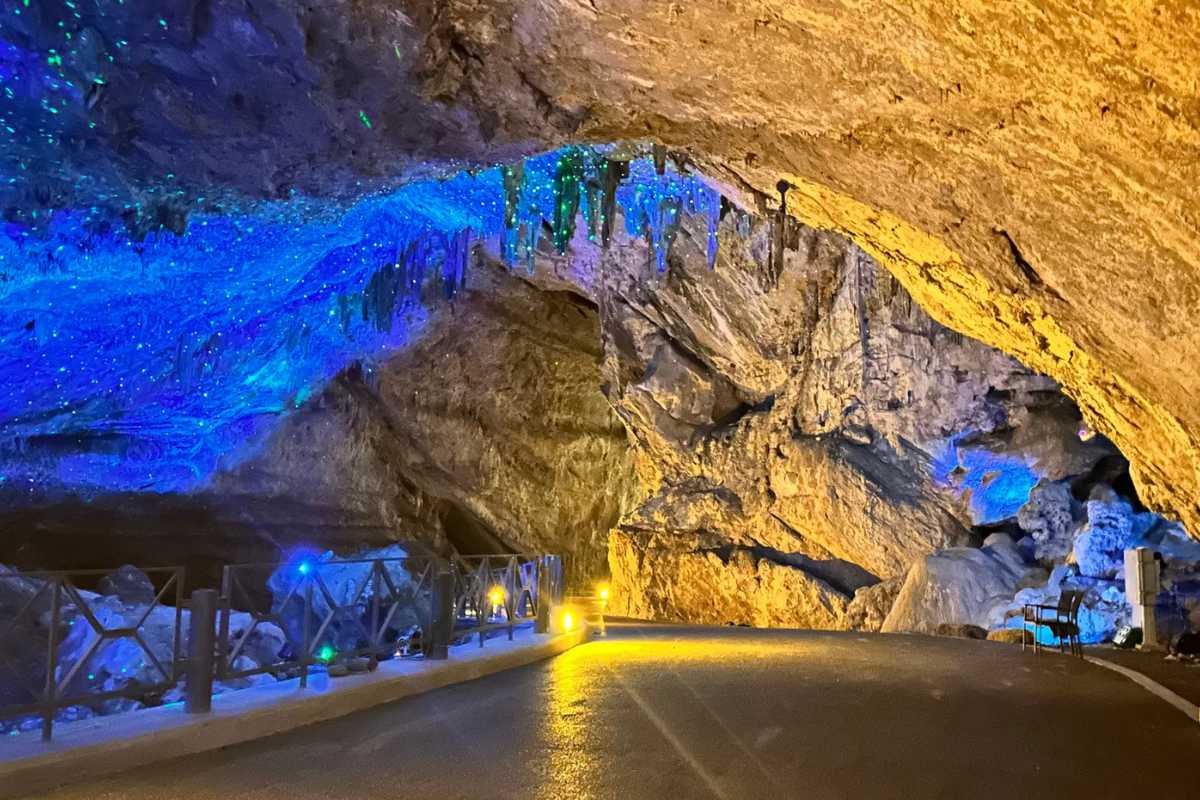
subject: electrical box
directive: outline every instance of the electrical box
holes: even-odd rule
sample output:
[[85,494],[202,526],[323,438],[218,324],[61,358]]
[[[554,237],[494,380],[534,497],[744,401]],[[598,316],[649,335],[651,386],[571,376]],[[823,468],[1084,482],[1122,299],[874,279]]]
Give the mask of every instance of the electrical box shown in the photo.
[[1155,551],[1149,548],[1137,548],[1124,551],[1124,568],[1127,598],[1133,609],[1132,624],[1143,631],[1143,649],[1157,649],[1157,638],[1155,608],[1160,587],[1159,565]]

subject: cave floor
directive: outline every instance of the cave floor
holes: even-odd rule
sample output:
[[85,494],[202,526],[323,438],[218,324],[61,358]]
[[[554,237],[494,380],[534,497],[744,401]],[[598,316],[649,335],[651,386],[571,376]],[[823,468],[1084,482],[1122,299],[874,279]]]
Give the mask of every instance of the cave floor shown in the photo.
[[1133,797],[1150,789],[1165,796],[1192,796],[1195,778],[1187,766],[1200,757],[1200,729],[1186,717],[1119,675],[1068,657],[1025,653],[1014,645],[916,636],[611,624],[608,635],[552,660],[227,750],[177,760],[45,797],[103,800],[154,798],[356,798],[383,796],[430,798],[734,798]]

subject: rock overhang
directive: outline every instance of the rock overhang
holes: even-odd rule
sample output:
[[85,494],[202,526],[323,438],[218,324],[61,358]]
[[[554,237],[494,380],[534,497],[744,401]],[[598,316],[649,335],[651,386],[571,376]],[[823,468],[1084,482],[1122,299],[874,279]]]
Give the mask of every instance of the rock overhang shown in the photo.
[[[1196,356],[1197,245],[1195,159],[1200,133],[1191,83],[1197,49],[1194,8],[1108,9],[1102,20],[1065,3],[965,4],[951,13],[936,3],[898,10],[871,3],[808,9],[771,1],[749,15],[708,0],[690,4],[562,4],[533,0],[335,5],[318,12],[286,2],[197,4],[178,0],[151,14],[139,3],[93,11],[55,2],[23,5],[3,21],[5,76],[53,68],[1,99],[15,165],[7,206],[22,213],[104,194],[132,213],[135,227],[176,224],[175,204],[157,197],[259,199],[307,190],[341,198],[460,159],[478,164],[574,139],[654,138],[692,153],[726,182],[769,199],[780,178],[791,184],[789,209],[812,224],[846,232],[878,259],[941,322],[1005,350],[1058,380],[1096,426],[1128,454],[1143,498],[1197,528],[1195,376],[1179,367]],[[34,112],[33,125],[11,125],[16,107]]]

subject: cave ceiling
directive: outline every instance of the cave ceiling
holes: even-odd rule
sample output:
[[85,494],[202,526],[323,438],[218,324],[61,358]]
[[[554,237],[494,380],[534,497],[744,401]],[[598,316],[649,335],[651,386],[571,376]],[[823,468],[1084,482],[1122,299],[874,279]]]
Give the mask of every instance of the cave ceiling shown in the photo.
[[[1006,351],[1059,381],[1092,423],[1128,455],[1143,499],[1200,530],[1197,377],[1200,242],[1196,213],[1200,172],[1200,7],[1193,3],[944,2],[639,2],[632,0],[416,0],[306,4],[278,0],[18,0],[6,5],[0,25],[0,202],[6,226],[3,294],[6,376],[11,384],[20,357],[12,344],[27,324],[31,273],[54,274],[62,291],[90,291],[88,281],[142,283],[128,259],[110,273],[81,258],[48,266],[23,256],[68,223],[91,232],[121,229],[135,248],[167,231],[236,224],[243,214],[324,226],[365,199],[389,195],[405,183],[514,160],[573,142],[656,141],[683,155],[743,204],[775,209],[783,181],[787,211],[809,224],[846,233],[897,277],[925,309],[948,326]],[[251,254],[229,250],[228,264],[242,281],[269,281]],[[69,352],[50,366],[71,369]]]

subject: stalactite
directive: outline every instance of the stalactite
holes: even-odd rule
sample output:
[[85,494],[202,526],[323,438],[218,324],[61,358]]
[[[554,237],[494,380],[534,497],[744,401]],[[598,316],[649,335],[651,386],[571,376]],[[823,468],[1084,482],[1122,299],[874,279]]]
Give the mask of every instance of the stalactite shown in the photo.
[[790,186],[786,181],[781,181],[776,185],[780,195],[779,205],[772,218],[769,261],[771,276],[771,284],[775,285],[782,274],[784,265],[784,253],[787,243],[787,235],[790,219],[787,212],[786,194]]
[[445,236],[445,254],[442,273],[442,284],[444,293],[447,299],[452,298],[458,290],[466,286],[466,276],[471,252],[472,232],[469,227]]
[[585,182],[583,200],[585,217],[588,233],[588,240],[592,242],[597,241],[600,231],[600,225],[602,214],[600,206],[601,186],[595,178],[590,178]]
[[707,223],[707,232],[706,253],[709,270],[715,269],[719,249],[718,232],[719,224],[724,211],[725,199],[716,192],[710,192],[705,197],[705,212]]
[[560,157],[557,163],[554,181],[554,217],[552,225],[555,250],[561,255],[565,254],[573,236],[580,205],[580,195],[581,185],[584,175],[584,158],[579,148],[568,148]]
[[617,190],[621,184],[630,174],[630,167],[629,162],[609,159],[605,163],[601,184],[603,197],[601,206],[602,242],[603,246],[607,248],[610,244],[613,225],[616,216],[617,202]]
[[520,207],[521,192],[524,181],[524,163],[520,162],[514,165],[502,167],[502,175],[505,198],[504,223],[501,233],[501,256],[505,263],[510,265],[515,262],[516,256],[517,241],[515,237]]
[[362,301],[362,319],[369,322],[380,332],[390,332],[394,315],[396,299],[402,285],[402,271],[398,269],[395,264],[387,264],[375,271],[369,280],[363,292]]
[[660,232],[658,244],[655,250],[657,272],[662,273],[666,271],[667,261],[675,241],[682,222],[681,203],[680,199],[668,197],[659,202],[659,221]]
[[863,259],[859,257],[856,246],[849,246],[845,254],[848,260],[853,259],[856,309],[857,311],[862,363],[862,385],[865,391],[869,377],[868,370],[871,363],[869,325],[867,319],[867,311],[863,285],[864,280]]
[[[318,386],[354,359],[368,359],[406,342],[424,313],[408,314],[464,287],[476,238],[498,239],[504,262],[534,270],[540,237],[552,237],[559,252],[569,247],[575,226],[586,223],[589,237],[608,245],[620,214],[630,236],[645,237],[650,270],[666,270],[685,213],[707,221],[707,241],[699,246],[715,264],[722,198],[661,147],[657,161],[633,148],[581,147],[529,158],[517,164],[415,182],[332,213],[327,201],[299,196],[240,214],[195,209],[186,225],[163,225],[135,244],[117,218],[102,224],[85,209],[63,209],[38,229],[24,221],[6,222],[0,235],[0,277],[16,298],[37,295],[80,263],[106,277],[102,288],[72,294],[61,314],[72,323],[55,339],[49,312],[10,309],[18,342],[36,345],[49,370],[22,365],[22,379],[0,384],[0,408],[63,407],[103,392],[113,413],[169,458],[132,459],[116,464],[94,457],[71,467],[96,485],[177,490],[209,475],[221,454],[247,437],[236,425],[234,408],[272,409],[292,404],[302,389]],[[0,474],[41,478],[40,468],[0,459]],[[53,424],[34,421],[17,424],[14,437],[37,436]],[[141,280],[148,285],[163,278],[141,293],[127,288]],[[179,385],[205,388],[179,395]]]

